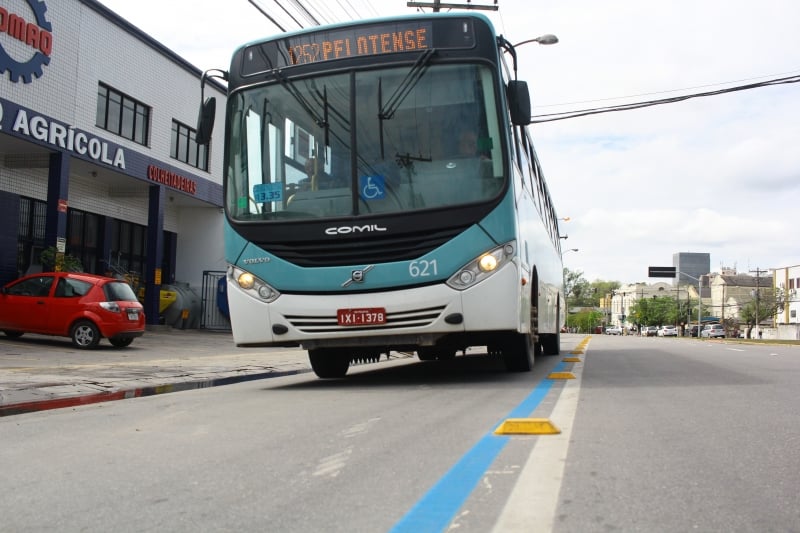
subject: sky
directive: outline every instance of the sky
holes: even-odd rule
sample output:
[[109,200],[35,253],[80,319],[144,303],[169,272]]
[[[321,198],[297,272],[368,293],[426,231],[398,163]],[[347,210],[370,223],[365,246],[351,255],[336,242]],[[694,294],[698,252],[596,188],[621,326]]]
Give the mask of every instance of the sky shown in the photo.
[[[559,216],[561,227],[564,267],[582,272],[587,281],[659,282],[647,277],[648,266],[671,266],[674,253],[682,252],[710,253],[712,273],[731,267],[741,273],[800,264],[800,82],[690,99],[680,102],[532,124],[532,136]],[[487,12],[498,32],[514,44],[549,33],[559,37],[556,45],[525,44],[518,48],[519,78],[528,82],[535,116],[671,98],[800,75],[800,3],[795,0],[673,0],[658,2],[631,0],[498,0],[499,12]],[[228,68],[231,54],[241,44],[282,31],[247,0],[99,0],[108,7],[199,68]],[[302,0],[306,5],[317,6],[317,18],[330,22],[414,12],[403,0]],[[274,0],[254,0],[285,30],[299,28]],[[479,4],[492,4],[494,0],[472,0]],[[304,25],[310,24],[292,13]]]

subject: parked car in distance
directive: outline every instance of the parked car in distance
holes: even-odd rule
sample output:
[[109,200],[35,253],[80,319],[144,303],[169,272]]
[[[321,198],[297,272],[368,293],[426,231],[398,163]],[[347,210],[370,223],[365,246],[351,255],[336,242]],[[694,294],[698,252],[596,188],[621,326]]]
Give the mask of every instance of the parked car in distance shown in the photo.
[[7,337],[16,338],[28,333],[69,337],[75,347],[83,349],[94,348],[104,336],[112,345],[119,348],[129,346],[133,339],[145,333],[145,316],[143,307],[126,281],[103,276],[85,273],[61,272],[48,272],[26,276],[5,285],[0,291],[0,329]]
[[678,334],[677,327],[673,325],[666,325],[659,328],[657,332],[657,336],[667,337],[670,336],[677,336]]
[[651,336],[657,336],[658,331],[658,327],[654,326],[646,326],[642,328],[642,336],[650,337]]
[[706,338],[726,338],[725,330],[722,324],[710,324],[704,326],[703,330],[701,331],[700,336]]
[[686,335],[689,336],[694,337],[698,337],[698,333],[701,329],[699,325],[694,325],[688,326],[686,330]]
[[618,326],[608,326],[607,328],[606,326],[605,334],[610,335],[622,335],[622,328]]

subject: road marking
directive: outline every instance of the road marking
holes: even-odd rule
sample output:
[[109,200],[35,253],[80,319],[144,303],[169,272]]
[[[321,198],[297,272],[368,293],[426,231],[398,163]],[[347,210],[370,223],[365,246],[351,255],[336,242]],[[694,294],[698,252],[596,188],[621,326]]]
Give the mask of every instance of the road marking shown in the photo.
[[521,532],[527,533],[552,531],[571,435],[578,403],[582,369],[582,365],[573,369],[578,375],[578,379],[566,381],[550,417],[561,430],[560,434],[537,439],[536,443],[516,482],[515,486],[493,530],[496,533]]
[[746,351],[744,349],[730,348],[726,348],[727,350],[732,351],[738,352],[742,352]]
[[[412,533],[442,531],[456,518],[456,514],[491,466],[511,437],[494,435],[493,431],[500,423],[496,425],[444,475],[390,530],[394,533]],[[521,418],[529,416],[541,402],[552,387],[553,380],[543,378],[531,393],[510,413],[503,420],[510,418]],[[560,362],[554,370],[560,370],[565,365]]]

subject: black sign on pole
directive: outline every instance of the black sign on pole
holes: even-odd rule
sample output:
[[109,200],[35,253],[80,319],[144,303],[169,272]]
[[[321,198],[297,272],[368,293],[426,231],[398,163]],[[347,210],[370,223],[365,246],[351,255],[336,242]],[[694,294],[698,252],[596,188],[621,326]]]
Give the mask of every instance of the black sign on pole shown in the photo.
[[649,277],[653,277],[676,278],[676,267],[656,267],[650,266],[648,269],[648,273]]

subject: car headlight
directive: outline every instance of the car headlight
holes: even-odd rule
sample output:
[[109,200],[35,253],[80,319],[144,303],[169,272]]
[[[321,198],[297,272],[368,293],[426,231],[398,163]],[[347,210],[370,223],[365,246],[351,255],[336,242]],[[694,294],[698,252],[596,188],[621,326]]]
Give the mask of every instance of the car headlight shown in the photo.
[[512,260],[515,252],[515,242],[511,241],[488,251],[470,262],[460,269],[452,276],[447,280],[447,285],[457,290],[464,290],[480,282],[499,270],[505,264]]
[[281,293],[253,274],[230,264],[227,274],[230,279],[247,294],[256,299],[269,303],[274,302],[280,295]]

